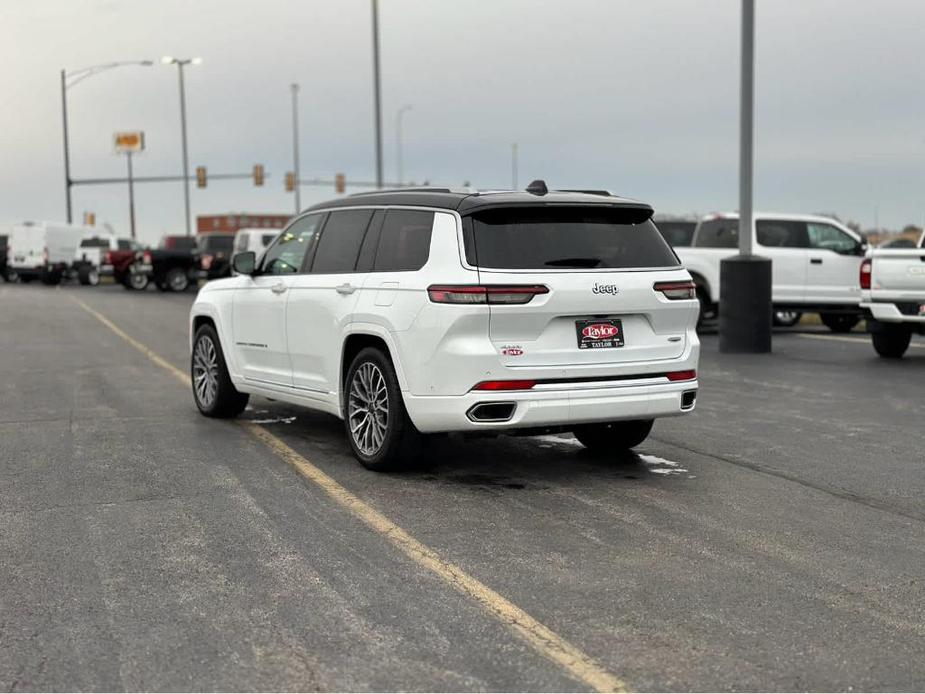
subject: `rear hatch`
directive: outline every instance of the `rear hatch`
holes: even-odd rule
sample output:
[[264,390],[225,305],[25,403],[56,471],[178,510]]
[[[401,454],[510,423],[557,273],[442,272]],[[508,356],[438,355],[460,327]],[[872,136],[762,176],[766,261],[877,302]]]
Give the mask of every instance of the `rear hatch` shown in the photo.
[[655,284],[688,285],[689,277],[650,219],[649,208],[552,205],[532,207],[501,207],[476,212],[465,219],[466,258],[470,265],[478,267],[481,285],[513,288],[527,295],[524,303],[507,303],[511,297],[501,293],[503,303],[490,301],[490,337],[506,367],[561,367],[659,361],[681,357],[687,345],[686,330],[696,312],[689,297],[692,290],[658,291]]

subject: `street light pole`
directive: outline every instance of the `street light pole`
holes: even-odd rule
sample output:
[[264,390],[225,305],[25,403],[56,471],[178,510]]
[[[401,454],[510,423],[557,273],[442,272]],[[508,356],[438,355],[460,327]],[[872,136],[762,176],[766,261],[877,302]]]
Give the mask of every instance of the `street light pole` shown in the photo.
[[300,172],[299,149],[298,122],[298,101],[299,85],[295,83],[290,85],[292,100],[292,121],[293,153],[293,168],[295,179],[295,213],[297,214],[301,211],[300,196]]
[[378,0],[371,0],[372,20],[373,63],[374,91],[375,131],[376,165],[376,188],[382,188],[383,180],[382,154],[381,99],[380,76],[379,45],[378,10]]
[[62,116],[63,126],[64,169],[65,177],[66,205],[66,216],[68,225],[72,223],[71,179],[70,174],[69,149],[68,119],[67,108],[67,97],[66,92],[67,88],[66,79],[67,75],[66,70],[62,69],[60,73],[61,83]]
[[753,255],[753,237],[755,233],[753,206],[755,79],[755,0],[742,0],[741,48],[739,197],[739,254],[721,261],[720,270],[719,348],[721,352],[756,353],[767,353],[771,351],[772,301],[772,260]]
[[406,104],[399,109],[396,116],[396,132],[397,154],[397,181],[399,186],[403,185],[404,178],[403,171],[403,153],[402,130],[402,118],[405,112],[412,110],[412,104]]
[[184,67],[188,65],[197,65],[201,63],[201,58],[182,59],[166,56],[160,61],[164,64],[175,64],[178,68],[181,132],[182,145],[185,223],[186,235],[191,237],[191,222],[189,176],[188,150],[185,93]]
[[60,70],[60,82],[62,110],[63,145],[66,203],[66,217],[69,224],[73,222],[71,192],[72,182],[70,171],[69,148],[69,129],[67,103],[67,90],[83,80],[103,71],[128,65],[149,66],[154,65],[152,60],[141,60],[139,61],[121,61],[96,65],[69,72],[65,69]]

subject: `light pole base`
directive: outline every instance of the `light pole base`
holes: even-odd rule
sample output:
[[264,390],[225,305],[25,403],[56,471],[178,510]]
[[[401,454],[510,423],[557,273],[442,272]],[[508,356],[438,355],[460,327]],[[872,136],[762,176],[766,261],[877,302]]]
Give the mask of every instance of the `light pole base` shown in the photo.
[[769,258],[737,255],[721,261],[720,274],[719,343],[720,353],[771,353],[772,303],[771,295],[772,279],[772,263]]

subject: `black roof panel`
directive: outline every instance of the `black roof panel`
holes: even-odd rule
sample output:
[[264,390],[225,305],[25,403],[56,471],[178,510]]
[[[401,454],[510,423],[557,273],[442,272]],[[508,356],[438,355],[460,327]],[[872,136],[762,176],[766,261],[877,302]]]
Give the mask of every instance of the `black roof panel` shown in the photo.
[[316,204],[305,211],[366,206],[407,205],[452,210],[464,214],[491,207],[504,206],[583,205],[599,205],[652,210],[651,206],[645,203],[612,195],[606,195],[604,191],[583,192],[551,191],[545,195],[536,195],[521,191],[502,191],[480,192],[456,191],[444,188],[428,190],[424,189],[379,191],[354,195]]

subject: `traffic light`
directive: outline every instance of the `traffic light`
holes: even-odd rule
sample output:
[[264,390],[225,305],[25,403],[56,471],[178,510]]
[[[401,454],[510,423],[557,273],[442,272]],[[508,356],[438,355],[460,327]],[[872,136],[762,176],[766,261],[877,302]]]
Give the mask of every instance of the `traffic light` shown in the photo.
[[335,189],[336,193],[340,194],[345,192],[346,185],[346,181],[344,173],[337,173],[335,176]]
[[285,176],[285,188],[286,192],[294,192],[296,184],[295,173],[293,172],[287,172]]
[[253,168],[253,179],[254,185],[259,187],[264,185],[264,166],[261,164],[255,164]]
[[207,171],[205,166],[198,166],[196,170],[197,188],[205,188],[207,185]]

